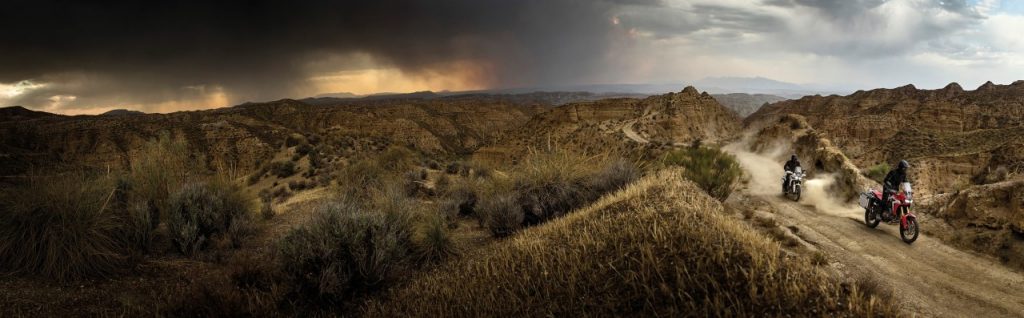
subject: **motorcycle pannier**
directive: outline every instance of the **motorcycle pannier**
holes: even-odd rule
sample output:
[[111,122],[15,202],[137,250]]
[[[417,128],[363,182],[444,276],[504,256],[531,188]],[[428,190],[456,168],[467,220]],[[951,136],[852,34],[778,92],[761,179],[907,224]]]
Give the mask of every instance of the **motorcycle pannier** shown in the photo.
[[869,204],[869,195],[871,195],[867,192],[864,192],[860,194],[859,199],[859,203],[862,208],[868,208]]

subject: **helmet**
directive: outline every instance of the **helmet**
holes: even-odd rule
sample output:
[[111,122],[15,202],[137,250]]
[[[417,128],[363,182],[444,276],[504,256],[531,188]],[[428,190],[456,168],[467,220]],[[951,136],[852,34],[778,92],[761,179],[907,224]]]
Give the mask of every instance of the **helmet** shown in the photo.
[[797,156],[796,154],[792,154],[791,159],[789,159],[794,161],[798,160]]
[[901,160],[898,165],[898,169],[902,171],[905,171],[910,166],[908,162],[905,160]]

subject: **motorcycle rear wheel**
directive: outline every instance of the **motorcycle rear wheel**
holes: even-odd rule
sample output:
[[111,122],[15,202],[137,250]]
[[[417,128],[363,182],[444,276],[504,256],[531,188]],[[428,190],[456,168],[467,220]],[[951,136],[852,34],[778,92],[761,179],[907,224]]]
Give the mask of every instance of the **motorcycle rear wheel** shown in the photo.
[[865,210],[865,214],[864,219],[866,225],[870,228],[875,228],[880,222],[880,221],[877,216],[873,213],[872,212],[870,208],[866,208]]
[[920,230],[915,218],[907,218],[906,222],[907,225],[905,229],[900,228],[900,232],[901,238],[904,242],[908,244],[912,244],[918,238]]

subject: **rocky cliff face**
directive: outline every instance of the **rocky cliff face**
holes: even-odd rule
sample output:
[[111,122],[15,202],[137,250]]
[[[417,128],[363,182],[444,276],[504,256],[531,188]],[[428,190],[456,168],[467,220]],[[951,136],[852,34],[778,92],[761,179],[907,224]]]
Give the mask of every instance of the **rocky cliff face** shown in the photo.
[[991,171],[1004,167],[1010,171],[1024,172],[1024,80],[1010,85],[996,85],[988,83],[973,91],[966,91],[954,83],[940,90],[920,90],[910,85],[894,89],[881,89],[857,92],[848,96],[811,96],[769,105],[748,117],[745,122],[750,125],[760,122],[768,122],[785,114],[798,114],[804,116],[809,124],[827,137],[860,167],[869,167],[882,163],[893,165],[901,159],[907,159],[915,168],[911,173],[923,191],[939,193],[951,191],[966,184],[976,183]]
[[921,207],[922,211],[943,221],[933,233],[952,243],[996,256],[1002,261],[1012,266],[1024,269],[1024,179],[1019,179],[972,187],[952,193],[938,195],[928,200]]
[[500,97],[477,96],[472,98],[452,98],[425,100],[368,101],[331,106],[315,106],[292,100],[248,104],[215,110],[127,116],[43,116],[34,112],[6,109],[0,112],[0,175],[18,175],[33,169],[45,169],[62,166],[84,166],[102,169],[117,169],[129,166],[144,143],[155,138],[162,132],[185,139],[194,157],[202,159],[210,169],[229,167],[242,171],[250,171],[279,152],[288,135],[333,135],[350,143],[374,143],[382,150],[388,144],[402,145],[424,153],[443,156],[471,152],[503,130],[523,124],[533,115],[551,106],[515,104]]
[[708,94],[698,92],[694,87],[687,87],[683,91],[641,99],[621,98],[567,104],[537,115],[522,127],[503,134],[492,143],[476,153],[477,157],[489,160],[513,159],[530,148],[555,147],[577,149],[590,153],[610,151],[627,152],[637,148],[677,144],[687,144],[699,140],[706,143],[716,143],[735,137],[740,131],[740,119],[734,112],[724,107]]

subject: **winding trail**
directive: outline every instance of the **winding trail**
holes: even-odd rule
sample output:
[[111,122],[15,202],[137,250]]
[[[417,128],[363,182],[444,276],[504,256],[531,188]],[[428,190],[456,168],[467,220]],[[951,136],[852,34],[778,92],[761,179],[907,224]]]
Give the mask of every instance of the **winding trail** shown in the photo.
[[[854,204],[836,203],[824,205],[816,203],[795,202],[778,195],[782,166],[771,158],[743,151],[742,146],[730,145],[724,149],[736,155],[751,179],[743,194],[759,199],[761,207],[773,211],[780,225],[798,227],[797,235],[829,256],[831,266],[850,277],[872,277],[881,284],[890,288],[898,301],[902,302],[911,313],[932,317],[1024,317],[1024,275],[999,263],[994,259],[951,247],[923,233],[915,243],[908,245],[899,240],[898,226],[882,224],[873,230],[864,225],[862,210]],[[921,227],[926,229],[929,224],[925,223]]]
[[646,144],[650,142],[638,134],[632,129],[636,121],[635,119],[627,122],[623,125],[622,130],[626,137],[639,143]]

